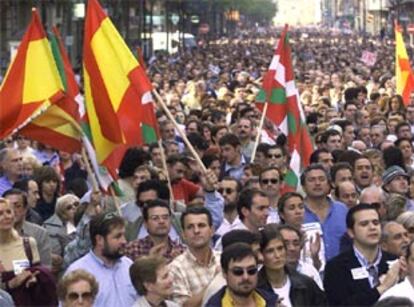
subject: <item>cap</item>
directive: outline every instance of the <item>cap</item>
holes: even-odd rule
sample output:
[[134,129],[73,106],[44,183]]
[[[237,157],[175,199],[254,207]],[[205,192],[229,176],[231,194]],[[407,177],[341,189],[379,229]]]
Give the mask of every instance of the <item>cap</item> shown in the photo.
[[386,185],[399,176],[403,176],[407,178],[409,178],[408,174],[406,173],[404,169],[399,166],[394,165],[386,169],[382,177],[383,185]]

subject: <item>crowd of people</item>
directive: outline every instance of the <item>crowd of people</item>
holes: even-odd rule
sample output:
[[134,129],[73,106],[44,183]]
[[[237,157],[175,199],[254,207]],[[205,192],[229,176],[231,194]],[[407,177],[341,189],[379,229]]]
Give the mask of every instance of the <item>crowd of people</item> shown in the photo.
[[[307,125],[315,146],[308,165],[301,174],[297,191],[286,193],[284,179],[289,170],[290,156],[286,137],[268,118],[259,132],[260,112],[254,103],[274,51],[278,29],[260,31],[240,31],[233,37],[212,41],[201,47],[172,55],[157,53],[146,67],[154,87],[164,99],[174,117],[174,122],[160,109],[156,110],[162,147],[157,143],[128,148],[119,167],[118,195],[110,195],[94,189],[83,156],[59,151],[18,134],[1,140],[0,161],[0,306],[6,306],[199,306],[414,306],[414,97],[407,106],[396,92],[393,57],[395,47],[391,41],[295,29],[289,33],[297,86]],[[178,133],[178,128],[183,131],[204,165],[205,171]],[[374,64],[360,60],[363,50],[375,55]],[[255,140],[258,133],[261,138],[254,155]]]

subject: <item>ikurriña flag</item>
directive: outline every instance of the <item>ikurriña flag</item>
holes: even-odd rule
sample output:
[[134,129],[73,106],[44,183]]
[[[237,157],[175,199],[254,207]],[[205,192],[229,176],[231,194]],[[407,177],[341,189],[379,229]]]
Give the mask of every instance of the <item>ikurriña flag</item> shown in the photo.
[[258,108],[263,110],[264,103],[268,103],[268,107],[266,117],[274,123],[287,137],[290,158],[289,169],[284,178],[285,186],[285,191],[291,190],[295,190],[298,185],[301,169],[309,165],[311,155],[313,151],[313,144],[309,133],[306,124],[305,116],[300,103],[299,94],[295,84],[293,68],[292,63],[291,48],[289,44],[288,27],[287,25],[282,33],[273,57],[268,71],[264,77],[262,88],[256,99]]

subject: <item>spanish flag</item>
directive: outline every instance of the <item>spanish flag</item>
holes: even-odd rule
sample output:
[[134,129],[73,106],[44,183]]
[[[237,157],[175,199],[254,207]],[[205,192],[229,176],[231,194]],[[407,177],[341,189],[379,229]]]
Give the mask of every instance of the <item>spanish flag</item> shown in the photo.
[[17,129],[24,126],[35,117],[45,110],[51,105],[65,98],[63,87],[51,50],[46,34],[42,26],[37,11],[33,9],[31,22],[21,42],[16,55],[9,68],[0,89],[0,139],[12,134]]
[[396,87],[397,93],[403,97],[404,104],[408,105],[410,101],[410,95],[414,87],[414,79],[409,60],[403,39],[402,34],[402,30],[400,26],[395,22],[395,29],[396,51]]
[[76,152],[80,152],[82,144],[81,141],[82,135],[82,131],[79,124],[80,116],[79,110],[83,108],[83,100],[79,92],[79,88],[76,82],[74,74],[66,51],[61,41],[58,29],[55,27],[49,37],[50,45],[66,95],[65,99],[60,100],[49,108],[43,113],[18,132],[27,137],[51,146],[54,148],[71,153]]
[[85,23],[83,57],[83,66],[86,110],[91,130],[92,141],[96,151],[98,162],[107,167],[112,175],[116,177],[116,172],[125,151],[128,147],[143,144],[144,142],[142,125],[145,119],[145,111],[143,107],[150,99],[152,87],[143,69],[99,4],[97,0],[89,0]]

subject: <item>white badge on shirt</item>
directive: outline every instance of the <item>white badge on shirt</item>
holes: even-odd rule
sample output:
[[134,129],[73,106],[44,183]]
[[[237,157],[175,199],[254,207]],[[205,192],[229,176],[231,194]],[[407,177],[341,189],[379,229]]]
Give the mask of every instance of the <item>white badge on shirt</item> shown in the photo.
[[13,268],[15,275],[17,275],[21,273],[26,269],[30,267],[30,265],[29,260],[26,259],[22,260],[12,260]]
[[358,280],[368,278],[369,276],[369,274],[365,267],[361,267],[357,268],[351,269],[351,272],[354,280]]
[[388,260],[387,262],[388,268],[391,268],[394,264],[398,262],[399,259],[394,259],[396,260]]
[[311,223],[306,223],[302,224],[302,230],[305,232],[309,232],[323,234],[322,228],[319,222],[309,222]]

